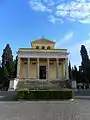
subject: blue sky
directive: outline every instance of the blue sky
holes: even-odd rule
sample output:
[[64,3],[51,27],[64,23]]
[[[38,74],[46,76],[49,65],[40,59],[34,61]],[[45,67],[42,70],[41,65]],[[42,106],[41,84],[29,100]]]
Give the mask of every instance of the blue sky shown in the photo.
[[80,48],[81,44],[84,44],[89,52],[90,48],[90,0],[0,0],[0,48],[0,52],[2,56],[2,51],[6,44],[8,43],[10,44],[13,51],[13,53],[15,56],[18,49],[18,48],[23,47],[30,47],[30,43],[31,41],[39,38],[43,35],[47,38],[51,40],[56,41],[56,48],[67,48],[70,53],[69,58],[71,62],[72,65],[80,65],[81,58],[80,57]]

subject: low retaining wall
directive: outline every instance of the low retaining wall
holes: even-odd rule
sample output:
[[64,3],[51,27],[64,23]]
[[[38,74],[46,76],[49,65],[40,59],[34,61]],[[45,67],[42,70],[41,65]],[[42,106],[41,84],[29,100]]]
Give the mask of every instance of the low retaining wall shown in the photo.
[[16,79],[11,79],[10,82],[9,86],[9,90],[16,90],[17,88],[17,86],[19,79],[18,79],[14,78]]

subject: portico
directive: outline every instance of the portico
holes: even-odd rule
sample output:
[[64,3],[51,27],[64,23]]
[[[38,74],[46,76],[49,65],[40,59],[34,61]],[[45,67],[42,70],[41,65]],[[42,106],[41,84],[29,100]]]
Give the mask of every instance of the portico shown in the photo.
[[31,46],[33,47],[31,48],[20,48],[18,51],[18,58],[17,73],[17,77],[19,80],[20,81],[24,80],[25,81],[37,81],[37,80],[41,81],[45,80],[46,81],[51,81],[60,80],[69,79],[68,76],[68,56],[67,49],[56,49],[54,48],[55,44],[55,42],[48,40],[44,38],[41,38],[41,39],[33,41],[32,42]]
[[[64,78],[68,79],[68,70],[67,59],[65,58],[51,58],[53,59],[49,58],[29,58],[31,57],[27,58],[24,58],[24,55],[22,58],[21,56],[18,60],[17,76],[17,78],[23,78],[34,79],[38,79],[39,81],[40,77],[40,67],[46,68],[42,70],[45,70],[41,72],[43,73],[42,74],[46,76],[45,78],[41,78],[44,79],[50,79],[50,78],[53,79],[58,79],[56,80]],[[64,72],[60,74],[60,67],[63,71]],[[52,76],[54,75],[54,76],[53,78],[50,76]],[[54,74],[52,73],[53,70]]]

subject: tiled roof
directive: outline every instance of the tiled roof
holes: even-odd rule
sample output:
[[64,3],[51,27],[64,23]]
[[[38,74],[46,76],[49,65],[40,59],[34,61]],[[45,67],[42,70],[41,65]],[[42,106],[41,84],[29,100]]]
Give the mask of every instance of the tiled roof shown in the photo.
[[42,38],[32,41],[32,43],[55,43],[55,42],[47,39],[43,37]]

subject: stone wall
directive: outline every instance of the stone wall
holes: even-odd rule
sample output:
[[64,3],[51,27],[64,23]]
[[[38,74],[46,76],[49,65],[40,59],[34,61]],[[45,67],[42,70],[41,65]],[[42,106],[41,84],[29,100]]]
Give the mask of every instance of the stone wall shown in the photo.
[[70,80],[65,80],[59,81],[61,80],[57,81],[58,80],[50,81],[40,81],[36,80],[38,81],[19,81],[17,87],[17,89],[24,88],[71,88]]

